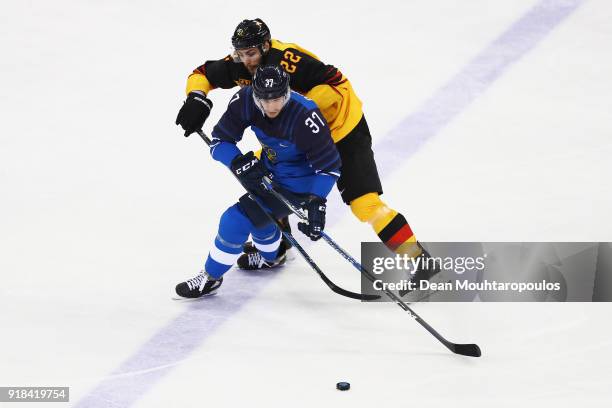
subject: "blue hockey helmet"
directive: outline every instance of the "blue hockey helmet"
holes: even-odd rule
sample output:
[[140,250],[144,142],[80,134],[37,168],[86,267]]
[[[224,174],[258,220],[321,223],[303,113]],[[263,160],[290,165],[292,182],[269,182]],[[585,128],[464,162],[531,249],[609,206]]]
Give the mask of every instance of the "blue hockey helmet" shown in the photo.
[[289,99],[290,89],[289,83],[290,79],[288,74],[279,66],[275,65],[266,65],[258,67],[254,75],[252,83],[254,95],[257,99],[264,100],[275,99],[284,96]]

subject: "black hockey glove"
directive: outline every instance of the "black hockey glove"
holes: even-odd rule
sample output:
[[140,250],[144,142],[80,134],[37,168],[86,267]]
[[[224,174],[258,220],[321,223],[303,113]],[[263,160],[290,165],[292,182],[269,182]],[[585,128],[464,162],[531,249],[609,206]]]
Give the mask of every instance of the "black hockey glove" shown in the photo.
[[252,151],[250,151],[243,155],[236,156],[231,163],[231,169],[241,183],[249,192],[256,193],[265,190],[262,179],[265,176],[272,179],[272,175],[260,160],[256,157]]
[[206,96],[196,92],[190,92],[187,97],[177,116],[175,123],[181,126],[185,131],[184,137],[187,137],[194,132],[201,129],[205,121],[209,115],[213,105],[212,101],[206,97]]
[[315,241],[320,239],[325,225],[326,203],[326,199],[313,194],[303,207],[308,213],[308,223],[303,223],[305,222],[298,223],[298,229],[312,240]]

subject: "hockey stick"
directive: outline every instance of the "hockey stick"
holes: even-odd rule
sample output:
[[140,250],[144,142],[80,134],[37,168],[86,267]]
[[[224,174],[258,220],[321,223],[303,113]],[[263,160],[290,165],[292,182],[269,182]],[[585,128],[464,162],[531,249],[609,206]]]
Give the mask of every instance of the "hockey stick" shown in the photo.
[[[481,350],[477,344],[457,344],[447,340],[418,315],[403,301],[396,295],[384,286],[383,292],[392,300],[405,311],[409,313],[415,320],[435,337],[446,347],[454,353],[467,356],[476,357],[481,357]],[[350,255],[344,250],[326,233],[322,232],[323,239],[334,249],[346,259],[370,281],[374,284],[375,277]],[[302,210],[298,208],[279,192],[275,190],[270,180],[265,178],[266,188],[278,199],[282,201],[301,221],[309,221]]]
[[[290,232],[284,231],[282,226],[278,220],[267,212],[255,198],[256,197],[250,196],[262,209],[269,219],[277,225],[285,237],[298,251],[309,265],[321,278],[328,287],[334,292],[340,295],[350,298],[365,301],[377,300],[381,297],[377,295],[361,294],[355,293],[342,288],[333,283],[323,272],[293,236]],[[197,131],[197,132],[207,145],[210,146],[212,142],[201,129]],[[234,177],[238,180],[238,179],[234,173]],[[247,190],[249,194],[251,193]]]

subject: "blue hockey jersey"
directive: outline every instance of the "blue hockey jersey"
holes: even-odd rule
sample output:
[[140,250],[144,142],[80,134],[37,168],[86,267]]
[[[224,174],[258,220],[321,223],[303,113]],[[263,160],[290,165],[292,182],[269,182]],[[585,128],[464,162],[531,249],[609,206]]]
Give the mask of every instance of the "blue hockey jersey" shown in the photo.
[[230,101],[226,111],[214,128],[212,134],[211,155],[217,160],[229,167],[233,158],[242,153],[235,144],[242,139],[244,130],[250,126],[263,147],[262,160],[265,165],[274,175],[275,182],[291,191],[298,193],[312,193],[324,198],[328,194],[339,175],[341,161],[325,119],[314,102],[295,92],[291,91],[291,97],[277,117],[273,119],[267,118],[254,101],[252,88],[248,86],[237,92]]

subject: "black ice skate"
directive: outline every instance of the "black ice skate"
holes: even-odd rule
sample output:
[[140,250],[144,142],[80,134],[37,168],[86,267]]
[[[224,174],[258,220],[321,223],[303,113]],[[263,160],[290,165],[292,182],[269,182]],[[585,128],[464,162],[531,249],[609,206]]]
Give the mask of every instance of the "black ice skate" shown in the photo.
[[221,286],[223,279],[222,277],[218,279],[212,279],[203,269],[197,276],[186,281],[178,284],[175,289],[178,296],[185,298],[197,298],[208,295],[213,295],[220,286]]
[[288,246],[283,238],[281,241],[276,259],[269,261],[264,258],[254,245],[249,243],[245,244],[244,253],[237,259],[237,264],[240,269],[247,270],[255,270],[272,268],[283,265],[286,262]]
[[258,252],[257,248],[254,245],[251,241],[247,241],[243,246],[242,251],[244,254],[248,254]]
[[[418,258],[422,258],[419,261],[418,267],[414,274],[411,274],[410,282],[413,282],[413,286],[417,291],[420,286],[420,281],[428,281],[434,276],[440,272],[439,266],[432,260],[430,260],[431,256],[425,248],[421,244],[417,242],[417,245],[421,248],[422,252]],[[405,296],[408,293],[412,291],[409,288],[398,291],[401,297]]]

